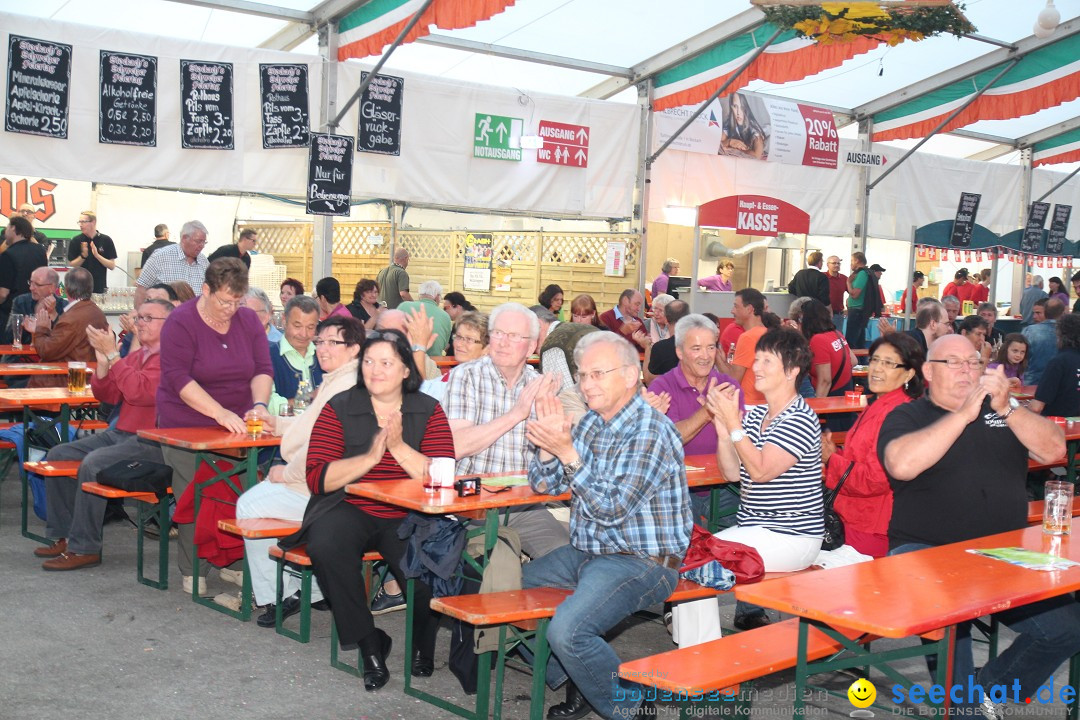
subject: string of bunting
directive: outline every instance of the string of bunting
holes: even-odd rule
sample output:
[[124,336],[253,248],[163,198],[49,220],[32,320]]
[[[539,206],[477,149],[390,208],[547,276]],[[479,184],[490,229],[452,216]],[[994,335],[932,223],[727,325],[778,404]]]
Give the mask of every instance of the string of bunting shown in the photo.
[[768,21],[780,27],[795,31],[798,36],[808,38],[822,45],[850,43],[861,37],[872,38],[894,47],[905,40],[917,41],[942,34],[951,34],[958,37],[977,30],[963,14],[964,3],[937,3],[931,7],[920,3],[872,2],[827,2],[816,5],[801,3],[767,5],[763,2],[758,2]]
[[988,262],[999,259],[1046,268],[1059,268],[1072,267],[1077,259],[1060,255],[1055,256],[1025,253],[1003,246],[999,246],[974,250],[966,250],[950,248],[941,248],[930,246],[916,245],[916,253],[919,260],[940,261],[947,261],[951,258],[953,262],[962,263],[979,263]]

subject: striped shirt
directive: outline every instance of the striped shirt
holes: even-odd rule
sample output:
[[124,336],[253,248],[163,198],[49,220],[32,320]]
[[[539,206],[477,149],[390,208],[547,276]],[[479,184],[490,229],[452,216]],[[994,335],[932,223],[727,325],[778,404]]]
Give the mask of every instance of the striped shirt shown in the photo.
[[[345,448],[345,439],[342,424],[332,406],[325,404],[312,430],[307,455],[306,472],[307,484],[313,494],[324,494],[323,481],[329,463],[343,459]],[[419,451],[428,458],[443,457],[454,458],[453,438],[445,416],[440,406],[436,405],[427,425]],[[366,473],[358,482],[372,482],[409,479],[409,475],[398,463],[388,449],[378,464]],[[355,495],[347,495],[346,500],[373,516],[388,518],[403,518],[407,513],[399,507],[369,500]]]
[[[451,420],[464,419],[476,425],[483,425],[510,412],[527,383],[540,375],[530,366],[526,364],[513,387],[508,386],[505,379],[496,368],[489,357],[485,357],[457,366],[450,375],[445,394],[441,402],[447,418]],[[456,465],[456,475],[464,475],[521,471],[527,467],[535,449],[526,439],[525,422],[521,422],[500,437],[494,438],[491,445],[472,456],[459,459]],[[530,419],[535,419],[535,410],[530,415]]]
[[570,523],[571,544],[579,550],[595,554],[630,553],[649,556],[672,555],[683,557],[688,547],[692,522],[681,437],[670,420],[646,404],[637,394],[607,423],[597,413],[590,410],[572,430],[572,440],[583,464],[571,480],[567,480],[561,462],[555,459],[544,462],[534,458],[529,471],[530,484],[535,491],[557,494],[570,489],[572,496]]
[[149,288],[156,284],[184,281],[190,286],[196,295],[200,294],[209,262],[205,254],[199,253],[195,262],[191,263],[178,243],[163,248],[153,253],[142,269],[137,282],[140,287]]
[[801,397],[797,398],[763,430],[761,424],[769,408],[765,405],[755,406],[747,411],[743,421],[743,430],[759,451],[768,442],[797,458],[795,465],[778,477],[766,483],[752,483],[744,466],[740,467],[741,488],[741,500],[736,522],[741,526],[760,526],[782,534],[816,537],[823,536],[823,512],[821,446],[821,432],[819,419]]

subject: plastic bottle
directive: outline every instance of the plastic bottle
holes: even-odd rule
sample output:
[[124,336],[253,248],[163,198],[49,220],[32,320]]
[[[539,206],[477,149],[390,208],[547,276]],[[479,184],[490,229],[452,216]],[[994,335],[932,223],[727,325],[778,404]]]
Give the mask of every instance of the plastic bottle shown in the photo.
[[300,415],[307,409],[311,402],[312,398],[312,389],[310,383],[305,380],[301,380],[298,385],[298,389],[293,401],[293,411],[294,415]]

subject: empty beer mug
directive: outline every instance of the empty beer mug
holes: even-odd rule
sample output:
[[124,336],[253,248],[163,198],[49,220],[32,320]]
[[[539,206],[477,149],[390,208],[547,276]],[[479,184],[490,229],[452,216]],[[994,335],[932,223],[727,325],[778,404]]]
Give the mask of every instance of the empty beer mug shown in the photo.
[[1071,528],[1073,509],[1074,487],[1072,483],[1062,481],[1052,480],[1045,483],[1044,498],[1043,533],[1050,535],[1065,535],[1071,533]]

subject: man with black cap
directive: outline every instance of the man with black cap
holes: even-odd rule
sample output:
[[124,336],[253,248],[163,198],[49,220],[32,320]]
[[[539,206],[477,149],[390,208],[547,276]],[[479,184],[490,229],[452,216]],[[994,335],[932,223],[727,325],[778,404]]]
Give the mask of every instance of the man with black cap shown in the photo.
[[901,300],[901,314],[905,308],[909,308],[912,315],[917,314],[918,290],[925,284],[925,274],[917,269],[913,274],[912,286],[904,291]]
[[880,284],[881,275],[886,271],[880,264],[875,263],[868,268],[873,273],[875,278],[878,282],[878,292],[882,309],[886,304],[886,300],[884,292]]
[[953,281],[948,284],[943,291],[942,298],[949,296],[954,296],[963,303],[964,300],[970,299],[969,276],[969,271],[965,268],[961,268],[955,272]]

